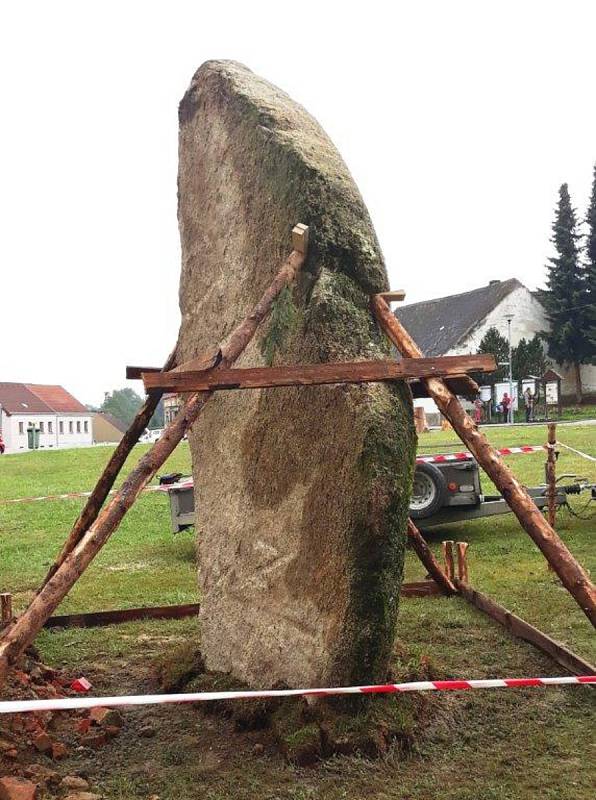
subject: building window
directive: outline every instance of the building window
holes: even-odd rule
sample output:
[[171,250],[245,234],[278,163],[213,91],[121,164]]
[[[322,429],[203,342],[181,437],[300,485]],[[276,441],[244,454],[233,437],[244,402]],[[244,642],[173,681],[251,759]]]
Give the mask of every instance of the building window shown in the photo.
[[24,424],[23,422],[19,422],[19,434],[24,434]]
[[73,422],[71,421],[69,421],[69,433],[73,434]]
[[88,421],[84,421],[84,433],[88,433]]
[[81,429],[81,425],[80,421],[77,421],[76,425],[77,433],[79,433],[80,435]]
[[44,422],[42,421],[40,421],[39,425],[39,429],[40,433],[44,433]]
[[48,423],[48,433],[51,434],[53,433],[53,424],[50,420]]
[[64,425],[63,421],[60,421],[59,424],[59,433],[62,434],[64,433]]

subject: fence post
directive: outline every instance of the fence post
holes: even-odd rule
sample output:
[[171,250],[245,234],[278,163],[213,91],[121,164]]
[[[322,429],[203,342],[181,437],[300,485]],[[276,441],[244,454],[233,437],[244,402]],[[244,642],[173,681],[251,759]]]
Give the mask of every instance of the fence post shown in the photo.
[[12,597],[11,593],[0,593],[0,623],[3,625],[7,624],[11,622],[13,617],[12,606]]
[[469,577],[467,559],[467,551],[469,544],[466,542],[456,542],[457,553],[458,573],[458,580],[467,585],[469,582]]
[[445,564],[445,571],[449,580],[452,582],[455,576],[454,555],[453,550],[454,542],[451,540],[441,542]]

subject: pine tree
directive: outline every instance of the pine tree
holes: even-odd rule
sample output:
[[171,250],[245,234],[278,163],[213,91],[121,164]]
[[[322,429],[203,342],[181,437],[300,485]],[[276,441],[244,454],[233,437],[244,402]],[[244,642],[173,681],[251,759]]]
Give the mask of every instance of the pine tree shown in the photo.
[[494,355],[497,366],[497,370],[491,373],[485,373],[474,377],[474,379],[488,385],[492,385],[503,380],[508,373],[507,367],[497,365],[508,361],[509,356],[508,347],[508,340],[502,336],[496,327],[490,327],[485,334],[479,345],[478,352],[482,354],[490,354]]
[[512,355],[512,369],[515,379],[519,382],[532,376],[539,377],[546,371],[547,366],[547,362],[540,337],[536,334],[532,339],[528,340],[524,338],[520,339],[517,346],[513,348]]
[[591,351],[589,360],[596,364],[596,164],[594,168],[592,189],[586,221],[588,229],[586,239],[585,254],[587,287],[588,291],[588,303],[586,316],[587,320]]
[[576,214],[572,206],[567,184],[563,184],[559,191],[559,200],[554,221],[552,241],[557,255],[549,260],[546,288],[540,294],[551,327],[551,331],[543,332],[548,346],[548,355],[559,363],[572,365],[574,369],[576,389],[576,399],[579,404],[582,400],[581,364],[589,360],[591,350],[587,323],[588,293],[586,271],[580,260],[579,252]]

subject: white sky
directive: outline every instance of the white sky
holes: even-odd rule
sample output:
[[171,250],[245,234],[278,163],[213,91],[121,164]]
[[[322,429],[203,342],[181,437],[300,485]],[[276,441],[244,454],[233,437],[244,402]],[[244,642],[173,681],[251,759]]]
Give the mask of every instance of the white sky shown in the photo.
[[496,278],[517,277],[532,289],[542,283],[557,187],[567,180],[576,206],[585,211],[596,152],[596,114],[594,100],[596,5],[590,2],[387,2],[192,2],[68,2],[3,3],[0,18],[1,125],[0,130],[0,380],[61,383],[85,403],[101,403],[104,391],[124,386],[124,364],[161,364],[176,340],[178,322],[179,245],[176,215],[177,105],[195,69],[207,58],[233,58],[283,88],[317,117],[341,151],[365,198],[385,253],[393,288],[406,288],[409,302],[470,289]]

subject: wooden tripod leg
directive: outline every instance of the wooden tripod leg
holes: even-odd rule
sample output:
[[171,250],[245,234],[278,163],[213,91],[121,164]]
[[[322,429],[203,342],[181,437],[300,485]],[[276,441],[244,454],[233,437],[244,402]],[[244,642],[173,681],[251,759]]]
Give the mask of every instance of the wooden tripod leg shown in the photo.
[[[51,566],[41,585],[40,590],[46,584],[96,519],[121,469],[132,450],[147,427],[161,397],[161,393],[152,394],[147,397],[121,440],[118,444],[75,523],[60,552]],[[162,371],[167,372],[175,366],[175,349],[165,363]]]
[[440,587],[443,593],[447,595],[455,594],[457,591],[454,585],[435,558],[432,552],[416,526],[411,519],[408,519],[407,530],[409,540],[413,548],[430,575]]
[[[137,497],[175,448],[200,414],[204,406],[212,396],[213,392],[200,392],[192,395],[152,448],[145,454],[106,507],[100,513],[94,523],[66,557],[61,565],[6,634],[0,641],[0,685],[5,678],[8,668],[33,640],[44,624],[116,529],[126,513],[134,503]],[[227,367],[236,361],[252,339],[259,325],[269,313],[275,299],[284,288],[291,283],[304,262],[307,253],[293,250],[279,272],[258,303],[221,348],[223,367]]]
[[[424,379],[425,386],[441,412],[448,420],[503,496],[523,527],[542,552],[574,599],[596,628],[596,588],[585,571],[550,525],[527,492],[465,411],[458,399],[440,379]],[[375,294],[372,299],[372,306],[381,328],[403,356],[412,358],[421,357],[422,353],[412,338],[393,314],[383,298]]]

